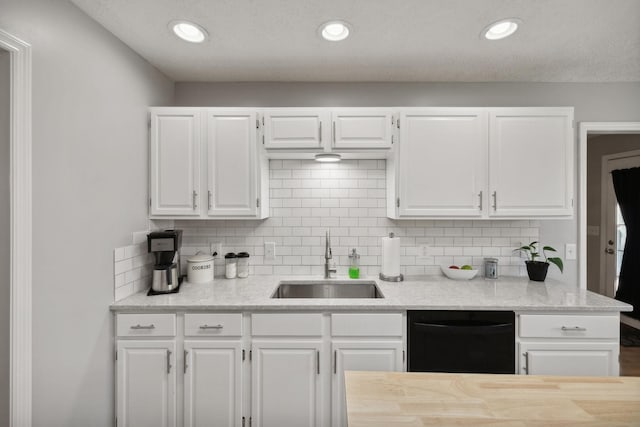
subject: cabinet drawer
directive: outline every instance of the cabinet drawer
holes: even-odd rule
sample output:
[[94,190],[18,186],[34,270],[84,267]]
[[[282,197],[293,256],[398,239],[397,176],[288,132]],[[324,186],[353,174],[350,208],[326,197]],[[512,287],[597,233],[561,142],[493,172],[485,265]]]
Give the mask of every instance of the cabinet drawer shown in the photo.
[[252,336],[295,336],[299,335],[310,336],[322,336],[322,314],[316,313],[268,314],[259,314],[252,314]]
[[176,336],[176,315],[171,313],[163,314],[117,314],[117,336],[133,336],[137,337],[144,336]]
[[525,338],[554,338],[558,337],[565,338],[617,338],[619,335],[619,318],[615,316],[570,315],[521,315],[519,318],[519,336]]
[[204,313],[192,314],[186,313],[184,329],[185,336],[242,336],[242,315],[239,313]]
[[331,314],[331,332],[332,336],[402,336],[403,315],[399,313],[371,314],[347,313],[343,314]]

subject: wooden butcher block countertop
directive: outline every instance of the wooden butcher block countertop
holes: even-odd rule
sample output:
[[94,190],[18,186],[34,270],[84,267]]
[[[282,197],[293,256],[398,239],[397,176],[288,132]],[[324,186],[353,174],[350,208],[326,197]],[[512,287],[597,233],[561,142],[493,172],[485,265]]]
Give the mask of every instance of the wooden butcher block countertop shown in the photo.
[[423,373],[385,372],[361,372],[349,371],[345,373],[348,422],[349,427],[440,426],[496,426],[505,427],[534,426],[640,426],[640,377],[581,377]]

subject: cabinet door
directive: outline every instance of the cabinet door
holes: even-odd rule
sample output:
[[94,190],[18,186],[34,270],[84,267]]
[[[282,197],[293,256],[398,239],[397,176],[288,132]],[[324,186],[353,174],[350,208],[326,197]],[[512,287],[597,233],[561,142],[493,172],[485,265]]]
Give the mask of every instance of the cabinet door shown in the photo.
[[332,343],[333,364],[332,385],[332,427],[347,426],[346,402],[344,376],[344,371],[403,371],[403,346],[402,341],[365,341],[361,342],[347,341],[334,341]]
[[346,109],[342,110],[335,110],[332,114],[332,148],[363,149],[390,148],[392,143],[392,112],[387,110]]
[[225,426],[232,427],[241,425],[242,412],[241,341],[197,341],[185,341],[184,346],[185,356],[184,379],[184,427],[192,427]]
[[539,375],[584,376],[619,376],[619,366],[618,361],[619,345],[616,341],[612,343],[520,343],[520,374]]
[[574,148],[573,131],[573,108],[537,108],[531,109],[505,108],[492,110],[490,116],[490,168],[491,216],[565,216],[572,215],[573,169]]
[[118,427],[172,427],[176,425],[176,405],[175,386],[176,382],[175,363],[175,341],[136,341],[118,340],[117,345],[117,413]]
[[295,340],[285,341],[270,341],[254,340],[252,347],[252,421],[256,427],[307,426],[326,426],[325,417],[326,406],[323,396],[325,387],[323,379],[326,375],[321,365],[322,341]]
[[399,206],[398,213],[400,217],[481,217],[484,208],[486,196],[483,191],[485,187],[487,170],[487,116],[483,110],[451,108],[452,109],[427,109],[402,113],[399,146]]
[[208,216],[256,216],[258,201],[257,197],[256,128],[256,112],[249,111],[207,109],[207,115],[208,181],[207,208]]
[[200,212],[199,206],[200,186],[200,155],[201,123],[199,110],[191,109],[155,109],[151,109],[150,162],[150,183],[151,215],[190,216],[197,216]]
[[282,110],[269,110],[264,112],[264,146],[268,149],[297,149],[301,148],[322,150],[324,139],[328,137],[327,133],[329,125],[329,114],[319,110],[306,110],[284,109]]

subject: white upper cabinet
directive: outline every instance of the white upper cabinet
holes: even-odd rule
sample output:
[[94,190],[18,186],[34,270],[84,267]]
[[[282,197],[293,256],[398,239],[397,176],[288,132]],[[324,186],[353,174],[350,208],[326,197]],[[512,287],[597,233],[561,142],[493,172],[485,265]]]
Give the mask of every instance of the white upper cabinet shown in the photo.
[[340,109],[336,110],[332,110],[332,122],[331,149],[387,149],[391,147],[393,135],[393,128],[394,118],[391,110],[379,109]]
[[324,143],[328,138],[330,114],[324,110],[301,109],[289,109],[265,110],[263,115],[264,131],[264,147],[268,149],[314,149],[320,151],[324,150]]
[[490,110],[490,176],[491,216],[567,216],[572,214],[573,170],[573,108],[504,108]]
[[392,218],[565,218],[573,216],[573,165],[574,161],[573,108],[565,107],[539,108],[434,108],[401,110],[399,143],[392,148],[387,164],[387,215]]
[[178,107],[159,107],[151,109],[150,218],[251,219],[268,217],[268,161],[258,140],[260,129],[257,112],[253,109],[185,108]]
[[161,108],[151,110],[150,137],[150,175],[150,215],[199,216],[201,125],[200,109],[165,109]]
[[451,108],[430,108],[401,113],[400,144],[398,154],[398,174],[399,198],[396,202],[400,217],[430,216],[457,217],[481,217],[483,213],[487,168],[487,113],[482,110]]
[[255,111],[242,111],[211,109],[207,111],[207,186],[208,190],[207,199],[207,212],[209,216],[256,216],[259,203],[257,193],[258,186],[256,161],[257,139],[256,124],[257,120]]

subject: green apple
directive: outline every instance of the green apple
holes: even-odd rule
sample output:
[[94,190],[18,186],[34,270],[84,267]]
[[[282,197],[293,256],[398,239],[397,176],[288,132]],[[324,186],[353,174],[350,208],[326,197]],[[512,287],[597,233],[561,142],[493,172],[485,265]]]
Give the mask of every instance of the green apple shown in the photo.
[[468,265],[464,265],[460,268],[463,270],[471,270],[473,269],[472,266]]

